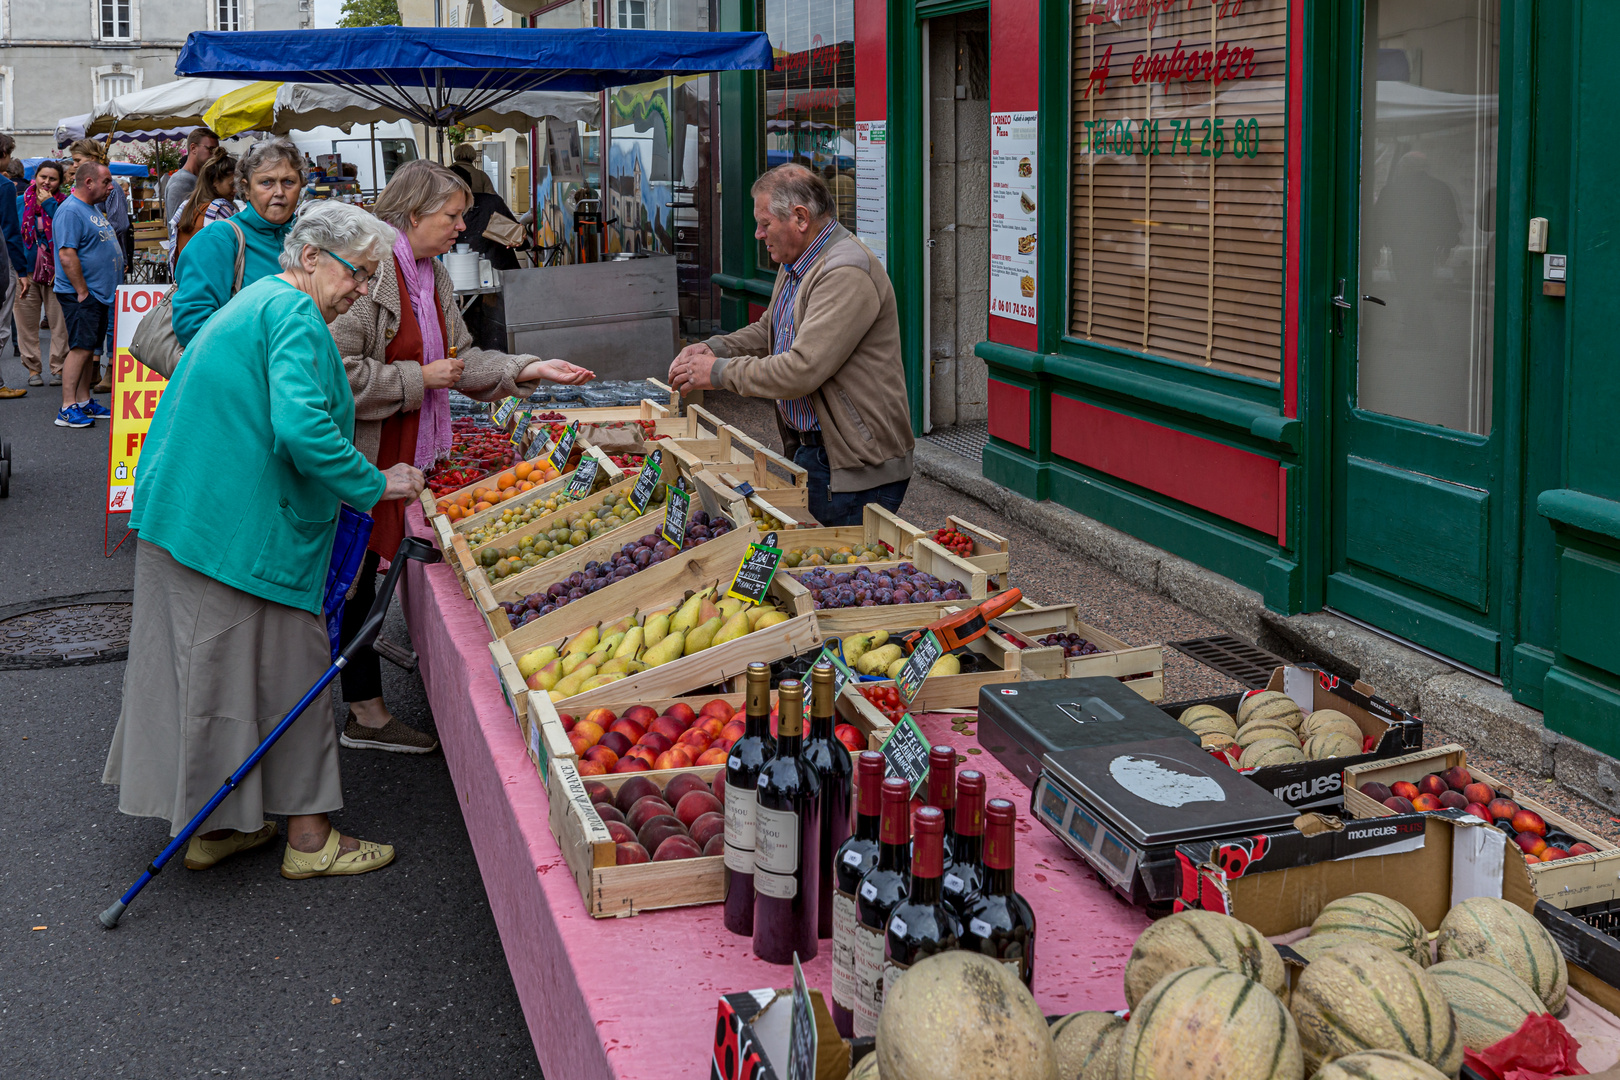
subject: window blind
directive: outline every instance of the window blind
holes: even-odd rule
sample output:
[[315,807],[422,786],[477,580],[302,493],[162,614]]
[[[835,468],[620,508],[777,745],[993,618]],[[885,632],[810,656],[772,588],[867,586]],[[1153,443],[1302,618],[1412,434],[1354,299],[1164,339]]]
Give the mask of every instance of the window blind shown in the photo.
[[1088,340],[1275,381],[1280,373],[1285,192],[1287,0],[1078,0],[1073,6],[1070,333]]

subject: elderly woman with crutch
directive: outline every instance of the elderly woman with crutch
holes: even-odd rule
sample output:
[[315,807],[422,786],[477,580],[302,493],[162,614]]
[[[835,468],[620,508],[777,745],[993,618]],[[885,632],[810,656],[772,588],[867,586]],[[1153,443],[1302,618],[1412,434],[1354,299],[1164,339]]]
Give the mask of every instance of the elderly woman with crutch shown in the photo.
[[[355,404],[328,325],[367,292],[370,277],[395,241],[394,229],[354,206],[328,201],[306,207],[287,232],[279,260],[283,272],[260,278],[225,303],[196,334],[158,406],[137,478],[131,527],[139,531],[133,619],[121,710],[103,780],[120,786],[119,809],[128,815],[167,818],[174,837],[333,662],[322,602],[342,503],[366,511],[382,500],[414,498],[424,486],[421,472],[407,462],[379,471],[353,444]],[[281,874],[293,879],[365,873],[393,860],[393,847],[340,835],[327,816],[342,806],[336,731],[324,709],[298,719],[188,843],[184,865],[196,871],[272,840],[278,829],[265,815],[289,816]]]

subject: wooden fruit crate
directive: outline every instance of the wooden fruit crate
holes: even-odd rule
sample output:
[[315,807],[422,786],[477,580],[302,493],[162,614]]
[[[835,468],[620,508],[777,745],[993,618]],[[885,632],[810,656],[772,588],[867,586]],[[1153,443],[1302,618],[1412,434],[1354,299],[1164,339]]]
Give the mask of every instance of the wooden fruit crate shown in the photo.
[[[927,532],[909,523],[876,503],[867,503],[863,509],[863,522],[860,526],[808,527],[794,530],[791,536],[783,537],[781,543],[785,552],[815,547],[832,548],[849,545],[885,543],[898,559],[910,559],[916,540],[927,536]],[[869,564],[843,564],[840,568]],[[788,569],[806,569],[802,564]]]
[[[457,531],[455,535],[463,540],[456,550],[460,570],[463,578],[475,568],[482,568],[481,553],[488,549],[502,549],[517,546],[523,537],[539,535],[563,525],[571,515],[600,507],[608,496],[628,494],[634,487],[638,477],[628,475],[607,488],[598,488],[594,493],[574,502],[565,504],[553,512],[476,546],[467,541],[465,532]],[[591,538],[593,540],[605,535],[614,535],[631,525],[644,524],[645,514],[610,531]]]
[[[1457,766],[1467,767],[1476,780],[1490,785],[1500,795],[1541,816],[1545,822],[1591,845],[1599,850],[1549,863],[1527,863],[1527,868],[1538,898],[1563,910],[1620,899],[1620,848],[1530,797],[1515,793],[1514,787],[1467,763],[1467,750],[1455,743],[1399,757],[1353,765],[1343,771],[1343,789],[1346,813],[1357,819],[1391,816],[1396,812],[1359,791],[1360,785],[1374,781],[1388,785],[1402,780],[1415,783],[1426,775]],[[1524,861],[1515,843],[1508,837],[1506,858]]]
[[[548,823],[582,895],[588,913],[596,918],[632,916],[640,911],[723,902],[727,875],[722,855],[621,866],[616,865],[616,845],[586,794],[584,782],[572,760],[552,760],[547,781],[549,804]],[[692,770],[666,770],[593,777],[614,792],[632,776],[645,776],[664,786],[680,771],[693,771],[708,781],[725,767],[718,765]]]
[[[972,605],[968,599],[910,604],[826,609],[815,612],[823,634],[829,637],[839,637],[846,633],[883,629],[887,630],[910,629],[937,621],[945,612]],[[982,600],[988,596],[986,571],[948,552],[930,539],[917,538],[908,559],[856,565],[854,569],[890,569],[904,561],[943,580],[957,581],[968,588],[971,600]],[[773,586],[774,593],[779,582],[784,595],[809,594],[800,579],[813,568],[801,567],[779,570]],[[851,569],[846,567],[831,567],[837,570]]]
[[[1022,666],[1025,680],[1114,676],[1149,701],[1160,702],[1165,695],[1163,645],[1132,646],[1080,620],[1074,604],[1010,610],[991,624],[1010,640],[1028,645],[1022,651]],[[1058,632],[1075,633],[1100,647],[1102,652],[1081,657],[1065,658],[1061,647],[1037,645],[1039,637]]]
[[[1006,538],[956,515],[947,515],[945,527],[954,528],[973,542],[972,554],[963,557],[967,561],[983,569],[991,576],[990,588],[994,591],[1000,591],[1010,587],[1010,543]],[[932,537],[932,531],[922,531],[922,535]]]
[[731,473],[760,489],[788,487],[808,488],[808,475],[806,470],[701,407],[689,406],[687,419],[693,422],[692,435],[674,440],[671,449],[692,468]]
[[[566,488],[574,474],[571,469],[560,476],[488,509],[467,516],[453,522],[436,512],[439,500],[452,498],[486,485],[482,482],[459,489],[444,496],[435,496],[425,487],[418,498],[426,519],[434,523],[443,517],[445,530],[466,532],[499,515],[500,511],[515,505],[520,507]],[[596,458],[599,468],[597,485],[616,483],[624,478],[626,472],[612,463],[603,452],[593,447],[585,447],[582,452]],[[439,532],[439,526],[435,524],[435,531]]]
[[[938,675],[927,678],[918,696],[910,704],[909,711],[917,713],[946,709],[973,709],[977,707],[979,691],[983,686],[1019,681],[1022,675],[1020,650],[994,630],[990,630],[965,646],[980,658],[981,670],[953,675]],[[927,624],[914,616],[903,628],[880,625],[843,630],[838,637],[880,629],[889,630],[893,639]],[[882,612],[873,622],[888,623],[888,611],[903,611],[911,607],[925,608],[933,605],[898,605],[890,608],[858,608],[842,610],[867,613]],[[857,686],[884,687],[894,685],[893,681],[864,678],[859,683],[853,682],[846,687],[846,691],[858,693]],[[942,615],[962,610],[961,601],[942,605]],[[835,637],[823,628],[823,634],[828,638]],[[818,612],[815,617],[819,620],[824,613]]]
[[[674,582],[690,590],[724,575],[729,580],[740,563],[748,544],[759,539],[758,532],[746,523],[723,536],[715,538],[603,588],[525,625],[523,630],[538,628],[543,637],[528,649],[638,609],[657,607],[647,599],[666,592],[665,585]],[[618,551],[625,540],[619,535],[605,534],[570,551],[491,585],[479,567],[468,573],[469,587],[493,638],[503,638],[514,632],[500,602],[514,601],[584,569],[587,562],[600,561]],[[636,519],[648,532],[657,533],[663,525],[665,508]]]

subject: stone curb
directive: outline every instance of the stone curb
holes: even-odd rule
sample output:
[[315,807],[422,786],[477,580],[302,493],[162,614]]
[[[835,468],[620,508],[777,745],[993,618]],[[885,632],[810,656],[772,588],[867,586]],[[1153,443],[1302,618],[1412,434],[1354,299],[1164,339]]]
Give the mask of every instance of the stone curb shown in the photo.
[[1326,612],[1287,616],[1267,610],[1260,595],[1218,574],[1055,503],[1034,501],[984,478],[977,463],[919,439],[914,453],[915,472],[981,502],[1007,519],[1034,531],[1056,546],[1097,563],[1135,585],[1205,617],[1230,633],[1287,658],[1312,663],[1337,674],[1366,681],[1387,699],[1418,714],[1439,736],[1490,750],[1491,755],[1562,786],[1612,812],[1620,811],[1620,761],[1545,728],[1543,714],[1517,702],[1500,686]]

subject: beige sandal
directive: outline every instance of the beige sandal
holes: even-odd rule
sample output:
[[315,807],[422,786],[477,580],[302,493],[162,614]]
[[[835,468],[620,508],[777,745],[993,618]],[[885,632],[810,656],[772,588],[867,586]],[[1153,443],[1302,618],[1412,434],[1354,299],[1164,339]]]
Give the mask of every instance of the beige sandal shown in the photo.
[[341,834],[333,827],[323,848],[316,852],[304,852],[296,850],[289,844],[285,850],[281,871],[282,877],[298,880],[321,876],[353,875],[379,869],[393,861],[396,850],[390,845],[360,840],[358,850],[340,853]]
[[256,831],[249,833],[234,831],[231,836],[214,840],[205,840],[195,835],[189,840],[184,859],[184,866],[191,870],[202,870],[210,868],[231,855],[253,849],[266,843],[276,835],[278,827],[275,822],[266,822]]

